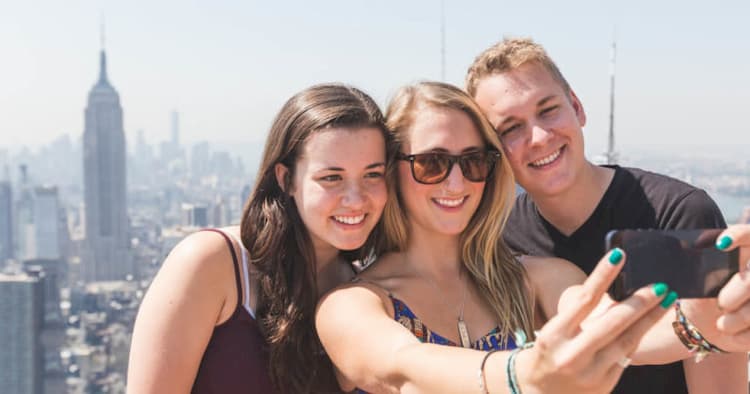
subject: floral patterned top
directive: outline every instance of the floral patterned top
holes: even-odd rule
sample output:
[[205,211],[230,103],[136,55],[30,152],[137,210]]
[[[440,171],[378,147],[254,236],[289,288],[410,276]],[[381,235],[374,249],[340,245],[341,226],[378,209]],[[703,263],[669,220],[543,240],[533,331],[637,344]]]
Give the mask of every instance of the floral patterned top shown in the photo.
[[[393,303],[394,311],[394,319],[412,332],[420,342],[451,346],[459,346],[458,344],[430,330],[413,312],[406,303],[389,293],[389,297]],[[499,327],[495,327],[491,331],[475,341],[471,347],[476,350],[489,351],[494,349],[501,350],[511,350],[517,348],[516,342],[513,337],[509,337],[504,347],[503,345]],[[358,389],[354,393],[361,394],[368,394],[365,391]]]

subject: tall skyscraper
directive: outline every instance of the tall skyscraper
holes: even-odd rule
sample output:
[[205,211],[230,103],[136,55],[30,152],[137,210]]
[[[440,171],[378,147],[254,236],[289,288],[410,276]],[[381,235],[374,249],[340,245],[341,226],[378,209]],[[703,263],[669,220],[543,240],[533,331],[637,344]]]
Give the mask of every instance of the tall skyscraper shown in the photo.
[[15,235],[16,249],[15,256],[18,260],[22,260],[32,258],[35,250],[34,227],[34,210],[33,193],[29,179],[27,166],[22,163],[19,167],[20,176],[19,180],[17,198],[14,208],[15,219]]
[[42,394],[44,386],[44,380],[43,349],[40,336],[43,324],[43,287],[39,279],[24,274],[8,275],[0,273],[0,313],[3,317],[0,321],[0,375],[0,390],[5,393],[32,394]]
[[56,186],[40,186],[35,188],[34,199],[34,243],[35,249],[33,255],[26,258],[47,259],[58,259],[61,257],[60,232],[58,190]]
[[99,79],[89,93],[88,104],[85,110],[84,153],[85,228],[87,251],[83,257],[83,277],[85,281],[122,280],[129,274],[133,274],[132,260],[129,253],[128,220],[126,198],[126,145],[123,127],[123,116],[118,93],[108,81],[107,74],[106,54],[103,47],[100,54],[100,72]]
[[180,167],[185,165],[184,160],[185,160],[183,148],[180,145],[180,138],[179,113],[174,109],[171,113],[171,139],[164,141],[160,144],[161,155],[161,159],[165,165],[172,167],[176,167],[175,161],[180,163]]
[[173,146],[176,151],[180,149],[180,143],[179,120],[179,113],[175,110],[173,110],[171,116],[172,116],[171,125],[171,135],[172,139],[171,141]]
[[41,259],[23,261],[23,269],[28,276],[37,280],[42,288],[42,326],[38,336],[42,349],[44,384],[44,393],[65,393],[65,375],[60,352],[65,343],[66,336],[65,331],[65,326],[60,305],[60,282],[63,266],[63,262],[59,260]]
[[12,199],[12,190],[10,182],[6,181],[0,181],[0,268],[5,262],[5,261],[13,257],[13,240]]

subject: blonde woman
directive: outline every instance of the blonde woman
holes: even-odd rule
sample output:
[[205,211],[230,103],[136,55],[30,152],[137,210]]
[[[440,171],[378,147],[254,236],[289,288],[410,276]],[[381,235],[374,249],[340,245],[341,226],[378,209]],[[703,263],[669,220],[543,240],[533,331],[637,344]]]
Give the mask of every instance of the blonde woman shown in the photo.
[[[316,325],[322,344],[335,365],[340,386],[345,391],[392,392],[517,392],[521,387],[525,393],[543,391],[561,393],[609,392],[628,363],[641,337],[677,297],[662,284],[646,287],[624,302],[613,305],[593,317],[589,315],[625,260],[620,250],[609,252],[587,280],[581,271],[563,260],[524,258],[522,265],[514,258],[500,237],[512,203],[514,182],[495,133],[471,98],[451,85],[427,82],[402,88],[389,105],[386,118],[394,140],[386,176],[392,185],[384,216],[387,251],[352,283],[330,293],[319,302]],[[557,302],[566,286],[583,282],[576,292],[568,293],[569,305],[558,310]],[[534,339],[534,328],[541,328],[534,347],[522,352],[511,351],[527,338]],[[587,316],[585,334],[580,325]],[[543,328],[542,323],[554,316]]]

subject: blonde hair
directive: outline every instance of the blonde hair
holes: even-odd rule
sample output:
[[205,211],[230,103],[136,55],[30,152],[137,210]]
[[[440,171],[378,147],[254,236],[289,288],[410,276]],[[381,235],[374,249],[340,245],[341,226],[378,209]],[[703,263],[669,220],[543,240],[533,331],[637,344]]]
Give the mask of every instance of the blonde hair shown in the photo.
[[[529,338],[533,338],[533,309],[526,285],[526,272],[503,241],[502,233],[514,201],[515,193],[514,177],[506,159],[502,156],[498,161],[493,175],[487,180],[481,202],[461,236],[461,260],[483,299],[490,305],[497,316],[503,343],[507,343],[507,339],[517,329],[523,329]],[[389,154],[394,155],[400,152],[414,119],[416,112],[426,107],[456,109],[468,115],[486,144],[501,152],[499,140],[493,128],[482,114],[478,106],[466,93],[451,85],[438,82],[422,82],[399,89],[386,110],[386,122],[391,134]],[[388,200],[384,211],[385,241],[387,249],[393,251],[404,251],[409,241],[407,230],[408,217],[402,207],[401,191],[397,187],[390,187]],[[386,174],[390,185],[398,185],[397,165],[390,165]],[[389,163],[395,163],[395,157],[389,157]]]
[[555,63],[549,56],[543,47],[529,38],[506,38],[488,48],[478,55],[468,70],[465,83],[467,91],[471,97],[475,97],[477,88],[481,79],[491,75],[511,71],[527,63],[537,63],[546,69],[555,81],[559,83],[566,93],[570,93],[570,86]]

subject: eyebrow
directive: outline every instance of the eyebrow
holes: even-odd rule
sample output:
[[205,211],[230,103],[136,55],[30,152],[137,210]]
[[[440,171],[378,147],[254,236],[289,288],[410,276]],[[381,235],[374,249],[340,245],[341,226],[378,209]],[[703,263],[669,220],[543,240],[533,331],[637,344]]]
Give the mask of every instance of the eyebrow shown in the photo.
[[[423,152],[417,153],[414,154],[435,153],[450,153],[447,149],[441,148],[434,148]],[[470,147],[465,148],[460,152],[463,153],[480,150],[484,147],[476,146],[472,146]]]
[[[383,162],[377,162],[369,165],[364,168],[367,169],[371,169],[379,167],[385,167],[385,163]],[[345,171],[345,169],[341,167],[327,167],[319,170],[320,171]]]
[[[516,117],[511,115],[498,124],[492,126],[498,131],[504,125],[513,121],[517,119]],[[540,107],[545,105],[550,101],[556,98],[556,95],[550,95],[544,97],[537,102],[536,107]]]
[[550,95],[543,98],[537,102],[537,107],[545,105],[548,102],[556,98],[556,95]]

